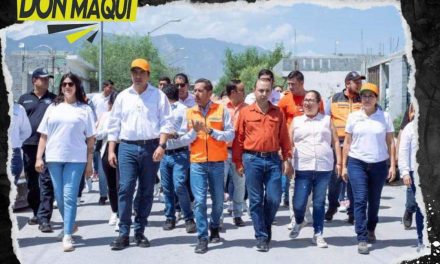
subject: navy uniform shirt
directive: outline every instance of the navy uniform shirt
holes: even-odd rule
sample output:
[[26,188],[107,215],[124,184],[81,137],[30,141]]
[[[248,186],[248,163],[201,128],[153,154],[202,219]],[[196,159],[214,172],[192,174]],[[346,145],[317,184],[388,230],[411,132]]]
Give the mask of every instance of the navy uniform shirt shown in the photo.
[[48,91],[39,99],[32,90],[32,92],[21,95],[18,101],[18,103],[22,105],[25,109],[31,125],[32,130],[32,134],[28,139],[24,141],[23,145],[38,145],[39,141],[40,135],[37,131],[37,129],[43,117],[48,106],[52,103],[56,96],[56,95]]

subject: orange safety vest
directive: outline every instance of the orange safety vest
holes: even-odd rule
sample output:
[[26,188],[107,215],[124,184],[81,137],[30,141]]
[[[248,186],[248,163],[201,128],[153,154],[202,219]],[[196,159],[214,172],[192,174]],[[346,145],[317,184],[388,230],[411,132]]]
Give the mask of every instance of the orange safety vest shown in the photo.
[[[217,141],[204,131],[199,131],[197,134],[197,138],[191,144],[190,161],[195,163],[208,162],[215,162],[227,160],[228,153],[227,152],[227,143],[222,141]],[[192,121],[200,121],[205,123],[208,128],[212,128],[218,130],[224,130],[224,123],[223,116],[224,108],[222,105],[212,102],[206,117],[203,116],[197,105],[187,110],[188,129],[192,129]]]
[[357,111],[361,109],[361,100],[359,96],[352,98],[347,97],[344,93],[345,89],[344,91],[334,94],[331,99],[331,117],[334,125],[337,131],[337,134],[340,139],[343,139],[345,136],[345,129],[346,123],[348,116],[351,112]]

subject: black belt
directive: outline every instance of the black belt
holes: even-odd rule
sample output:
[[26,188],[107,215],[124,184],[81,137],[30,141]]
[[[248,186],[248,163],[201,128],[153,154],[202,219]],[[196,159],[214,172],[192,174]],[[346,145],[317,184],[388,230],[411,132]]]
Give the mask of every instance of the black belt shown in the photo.
[[165,154],[168,155],[170,155],[185,151],[188,151],[189,150],[188,147],[182,147],[180,148],[168,150],[165,150]]
[[228,150],[232,151],[232,147],[227,147]]
[[246,153],[254,155],[260,157],[274,157],[278,155],[278,152],[261,152],[248,150],[244,150],[244,153]]
[[157,139],[143,140],[129,140],[121,139],[121,142],[129,144],[141,145],[145,145],[154,143],[158,144],[159,142],[159,138],[155,138]]

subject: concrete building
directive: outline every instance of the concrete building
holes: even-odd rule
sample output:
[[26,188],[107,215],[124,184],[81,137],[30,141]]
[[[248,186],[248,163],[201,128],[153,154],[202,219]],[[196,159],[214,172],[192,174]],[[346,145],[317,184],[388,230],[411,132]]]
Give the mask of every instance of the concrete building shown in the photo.
[[24,93],[28,92],[32,90],[32,80],[31,75],[35,68],[42,67],[47,68],[50,73],[54,75],[54,79],[50,84],[49,90],[58,95],[58,86],[62,75],[68,72],[76,73],[80,78],[87,93],[98,90],[96,81],[90,77],[96,74],[97,70],[94,66],[87,62],[78,55],[70,55],[66,52],[58,51],[55,52],[51,51],[22,51],[20,52],[14,52],[5,56],[5,61],[12,78],[12,91],[14,100],[18,100],[19,96]]
[[357,71],[365,75],[368,63],[379,58],[383,58],[383,56],[377,55],[336,54],[336,55],[299,56],[284,58],[274,67],[274,73],[285,78],[291,70],[299,70],[304,74],[305,82],[305,88],[317,90],[321,93],[322,97],[326,99],[335,93],[341,91],[345,86],[344,80],[348,72],[353,71]]
[[389,55],[384,58],[373,61],[367,65],[368,74],[367,74],[369,82],[375,83],[380,89],[380,105],[389,112],[394,120],[404,113],[410,100],[410,97],[408,91],[408,83],[410,70],[410,66],[407,61],[406,55],[403,51]]

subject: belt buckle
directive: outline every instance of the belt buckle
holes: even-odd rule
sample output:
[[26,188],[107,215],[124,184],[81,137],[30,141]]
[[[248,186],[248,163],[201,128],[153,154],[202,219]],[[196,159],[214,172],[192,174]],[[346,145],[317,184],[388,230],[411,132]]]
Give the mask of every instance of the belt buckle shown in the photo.
[[267,157],[271,154],[268,152],[260,152],[260,156],[263,157]]

